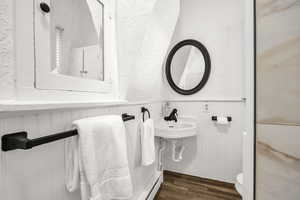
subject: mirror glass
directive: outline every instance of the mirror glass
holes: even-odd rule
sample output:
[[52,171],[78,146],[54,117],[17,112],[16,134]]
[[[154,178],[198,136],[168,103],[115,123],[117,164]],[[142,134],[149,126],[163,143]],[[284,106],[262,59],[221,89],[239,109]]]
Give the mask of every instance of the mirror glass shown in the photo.
[[204,75],[205,69],[205,62],[204,57],[199,49],[194,46],[190,45],[185,45],[176,51],[172,60],[170,68],[171,75],[174,82],[177,86],[178,87],[183,90],[190,90],[196,87],[201,81]]
[[70,76],[79,77],[87,79],[104,80],[104,36],[103,31],[104,5],[97,0],[51,0],[51,36],[52,64],[51,62],[52,69],[52,73],[55,73]]

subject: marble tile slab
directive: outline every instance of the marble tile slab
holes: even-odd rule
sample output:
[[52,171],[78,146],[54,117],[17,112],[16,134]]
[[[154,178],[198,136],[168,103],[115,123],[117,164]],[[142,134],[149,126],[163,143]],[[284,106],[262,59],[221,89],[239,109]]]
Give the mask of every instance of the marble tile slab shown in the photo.
[[300,0],[257,0],[257,50],[258,54],[257,67],[257,117],[260,123],[283,123],[300,124],[300,119],[299,115],[300,111],[300,107],[294,105],[300,105],[300,78],[300,27],[299,23],[300,15]]
[[294,126],[261,125],[257,125],[257,130],[257,177],[256,187],[257,191],[257,200],[299,200],[300,196],[300,153],[299,148],[300,134],[300,127]]
[[300,27],[299,23],[300,15],[300,0],[257,0],[257,105],[257,116],[258,122],[257,126],[256,169],[256,180],[257,200],[300,200],[300,107]]

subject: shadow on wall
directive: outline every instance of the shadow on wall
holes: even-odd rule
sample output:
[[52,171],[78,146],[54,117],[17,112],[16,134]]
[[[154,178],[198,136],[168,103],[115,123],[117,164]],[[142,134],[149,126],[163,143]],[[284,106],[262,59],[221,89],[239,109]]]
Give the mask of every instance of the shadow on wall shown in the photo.
[[121,98],[132,101],[141,100],[160,100],[162,96],[163,83],[161,66],[162,66],[178,19],[180,7],[180,0],[148,0],[143,3],[139,2],[131,2],[124,0],[122,0],[117,3],[118,14],[117,27],[118,33],[118,51],[120,74],[120,82]]

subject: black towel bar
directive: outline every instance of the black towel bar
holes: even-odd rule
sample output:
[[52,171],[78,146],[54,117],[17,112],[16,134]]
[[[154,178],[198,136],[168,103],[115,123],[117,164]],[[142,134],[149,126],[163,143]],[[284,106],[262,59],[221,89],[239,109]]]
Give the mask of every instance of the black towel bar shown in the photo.
[[[66,138],[78,135],[77,129],[64,132],[55,134],[42,137],[34,139],[28,139],[27,136],[28,136],[27,132],[20,132],[4,135],[2,137],[2,151],[9,151],[17,149],[23,149],[25,150],[33,148],[33,147],[48,143]],[[135,116],[124,113],[122,116],[123,121],[127,121],[135,119]]]

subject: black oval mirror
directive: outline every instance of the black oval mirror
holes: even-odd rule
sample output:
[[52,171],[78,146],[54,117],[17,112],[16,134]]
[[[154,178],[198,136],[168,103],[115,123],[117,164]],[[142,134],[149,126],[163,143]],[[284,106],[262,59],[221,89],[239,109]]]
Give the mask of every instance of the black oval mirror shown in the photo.
[[199,42],[195,40],[189,39],[180,42],[173,47],[168,56],[166,64],[166,75],[168,82],[173,89],[177,92],[184,95],[191,95],[197,92],[203,88],[207,82],[210,74],[211,68],[211,62],[209,54],[205,46]]

